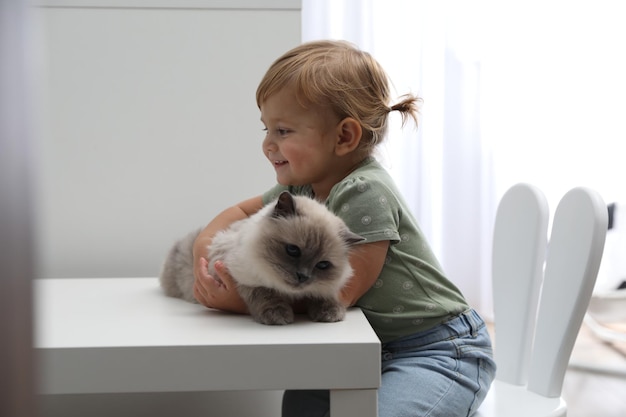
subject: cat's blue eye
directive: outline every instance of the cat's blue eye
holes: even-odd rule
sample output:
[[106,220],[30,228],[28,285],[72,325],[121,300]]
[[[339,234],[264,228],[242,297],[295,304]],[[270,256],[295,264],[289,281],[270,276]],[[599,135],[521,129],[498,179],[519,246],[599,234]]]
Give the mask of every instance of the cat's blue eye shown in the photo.
[[322,270],[328,269],[331,265],[332,264],[328,261],[321,261],[316,264],[316,268]]
[[299,257],[301,255],[301,251],[299,247],[295,245],[291,244],[288,244],[285,246],[286,252],[289,256],[295,257]]

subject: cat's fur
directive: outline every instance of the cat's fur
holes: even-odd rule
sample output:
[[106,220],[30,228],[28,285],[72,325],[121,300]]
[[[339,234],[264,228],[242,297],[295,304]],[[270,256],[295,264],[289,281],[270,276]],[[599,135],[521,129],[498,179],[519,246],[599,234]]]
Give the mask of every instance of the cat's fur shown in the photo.
[[[213,266],[216,260],[222,260],[236,283],[238,291],[245,302],[253,319],[264,324],[288,324],[294,321],[293,301],[301,301],[305,303],[309,317],[314,321],[331,322],[343,320],[346,308],[338,300],[339,291],[353,273],[349,260],[349,252],[352,245],[365,239],[350,232],[342,220],[333,214],[322,204],[312,199],[283,192],[278,199],[248,218],[234,223],[227,229],[215,235],[208,249],[209,274],[217,278]],[[193,267],[192,246],[200,230],[196,230],[174,244],[165,261],[160,278],[161,286],[167,295],[195,302],[193,294]]]

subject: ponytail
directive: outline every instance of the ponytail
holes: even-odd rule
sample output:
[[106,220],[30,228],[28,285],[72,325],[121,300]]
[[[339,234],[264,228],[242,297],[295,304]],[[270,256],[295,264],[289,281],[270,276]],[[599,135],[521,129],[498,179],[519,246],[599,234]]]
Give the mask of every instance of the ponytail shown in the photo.
[[401,114],[402,122],[402,126],[405,125],[409,117],[411,117],[415,123],[416,127],[418,124],[419,103],[423,100],[415,95],[410,94],[406,94],[401,97],[401,101],[391,106],[389,111],[399,111]]

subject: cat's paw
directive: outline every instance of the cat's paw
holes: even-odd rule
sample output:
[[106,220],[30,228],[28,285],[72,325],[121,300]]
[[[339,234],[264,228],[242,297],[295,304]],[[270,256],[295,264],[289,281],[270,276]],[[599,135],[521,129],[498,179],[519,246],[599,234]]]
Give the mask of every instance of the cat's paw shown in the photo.
[[308,314],[311,320],[318,322],[336,322],[341,321],[345,318],[346,308],[341,304],[334,302],[323,300],[324,301],[310,303],[308,307]]
[[294,313],[291,307],[287,305],[277,305],[279,306],[268,307],[257,313],[253,315],[253,319],[258,322],[267,325],[281,325],[290,324],[294,322]]

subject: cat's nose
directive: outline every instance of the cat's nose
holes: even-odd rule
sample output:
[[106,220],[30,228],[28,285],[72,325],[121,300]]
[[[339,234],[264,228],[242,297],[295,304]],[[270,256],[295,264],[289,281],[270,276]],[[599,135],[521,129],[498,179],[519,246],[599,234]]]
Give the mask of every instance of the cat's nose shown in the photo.
[[303,283],[309,280],[309,276],[305,274],[298,272],[296,274],[298,282],[301,283]]

